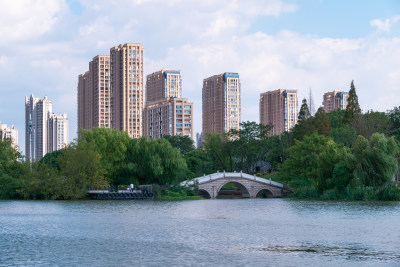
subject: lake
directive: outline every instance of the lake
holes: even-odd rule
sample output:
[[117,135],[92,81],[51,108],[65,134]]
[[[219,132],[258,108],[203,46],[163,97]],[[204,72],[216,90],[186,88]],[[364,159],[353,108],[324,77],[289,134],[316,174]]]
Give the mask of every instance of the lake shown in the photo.
[[358,202],[304,201],[288,199],[231,199],[225,200],[155,201],[0,201],[0,266],[185,266],[339,266],[400,266],[400,202]]

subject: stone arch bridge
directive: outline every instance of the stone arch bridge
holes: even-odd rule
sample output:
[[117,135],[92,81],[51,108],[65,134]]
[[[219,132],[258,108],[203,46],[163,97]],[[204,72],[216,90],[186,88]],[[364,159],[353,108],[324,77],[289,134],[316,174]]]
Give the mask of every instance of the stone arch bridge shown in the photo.
[[217,173],[206,175],[189,180],[184,181],[180,184],[183,186],[190,186],[197,182],[199,191],[207,196],[207,198],[215,199],[219,194],[222,187],[228,183],[234,183],[241,192],[242,197],[249,198],[255,198],[261,194],[269,198],[278,198],[287,196],[291,191],[284,187],[283,184],[252,175],[240,172],[217,172]]

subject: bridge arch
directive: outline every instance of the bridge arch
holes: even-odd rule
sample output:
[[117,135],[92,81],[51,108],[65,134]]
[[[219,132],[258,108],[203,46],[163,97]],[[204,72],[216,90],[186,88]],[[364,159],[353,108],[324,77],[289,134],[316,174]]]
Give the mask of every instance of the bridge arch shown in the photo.
[[198,195],[206,199],[210,199],[212,195],[209,191],[208,193],[208,190],[204,189],[199,189],[197,192]]
[[245,185],[238,181],[234,180],[230,180],[230,181],[223,182],[219,187],[216,192],[217,194],[217,198],[222,195],[223,192],[221,192],[222,188],[226,185],[228,184],[232,184],[236,186],[239,190],[240,194],[243,198],[249,198],[250,196],[250,191]]
[[271,192],[272,191],[266,188],[262,188],[264,189],[261,189],[257,192],[256,197],[257,198],[274,198],[274,194]]

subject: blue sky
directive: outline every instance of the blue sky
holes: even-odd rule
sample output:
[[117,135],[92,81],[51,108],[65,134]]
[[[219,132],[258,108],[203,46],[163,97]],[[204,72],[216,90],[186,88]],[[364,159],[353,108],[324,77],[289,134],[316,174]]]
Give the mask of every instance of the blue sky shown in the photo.
[[356,0],[350,1],[334,0],[248,0],[244,1],[216,0],[195,1],[191,0],[116,0],[17,0],[3,2],[0,13],[0,122],[18,127],[20,150],[24,151],[24,99],[31,94],[40,97],[48,96],[53,101],[53,111],[58,114],[67,112],[70,122],[70,140],[76,138],[76,98],[77,76],[88,69],[88,62],[97,54],[108,54],[111,47],[121,43],[134,42],[142,43],[145,49],[145,74],[165,68],[181,70],[183,81],[183,96],[194,102],[194,132],[201,132],[201,94],[202,80],[212,75],[227,72],[239,72],[242,89],[242,121],[258,121],[258,102],[260,93],[281,88],[297,89],[299,93],[299,104],[311,88],[315,106],[321,106],[323,92],[335,90],[349,90],[350,80],[354,80],[362,109],[384,111],[400,105],[400,0]]

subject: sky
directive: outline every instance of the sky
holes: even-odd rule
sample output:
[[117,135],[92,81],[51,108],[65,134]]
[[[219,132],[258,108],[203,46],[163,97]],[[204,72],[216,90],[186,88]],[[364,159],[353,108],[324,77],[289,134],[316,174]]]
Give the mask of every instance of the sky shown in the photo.
[[88,62],[98,54],[109,54],[110,47],[126,43],[141,43],[145,50],[145,75],[164,69],[180,70],[183,82],[183,96],[194,103],[194,133],[201,132],[202,83],[204,78],[226,72],[238,72],[241,80],[242,121],[259,121],[259,95],[264,92],[279,89],[298,89],[298,103],[311,92],[316,109],[321,105],[324,92],[335,90],[348,91],[353,79],[362,110],[386,111],[400,105],[400,1],[396,0],[233,0],[117,0],[0,0],[0,122],[16,126],[19,131],[19,148],[24,153],[25,141],[25,96],[47,97],[53,102],[53,112],[59,114],[66,112],[70,123],[70,142],[77,137],[77,91],[78,75],[88,70]]

